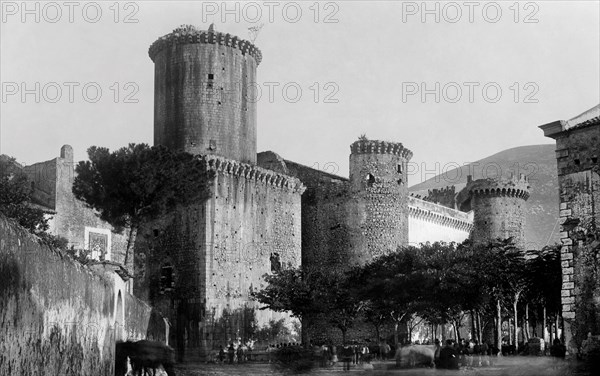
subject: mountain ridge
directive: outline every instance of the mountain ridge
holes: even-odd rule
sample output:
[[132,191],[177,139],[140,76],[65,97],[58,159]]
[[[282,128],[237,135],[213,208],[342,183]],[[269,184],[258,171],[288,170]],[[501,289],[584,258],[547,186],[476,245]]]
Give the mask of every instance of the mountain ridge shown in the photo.
[[447,171],[418,184],[409,187],[409,193],[426,197],[429,190],[455,186],[456,193],[460,192],[466,185],[468,175],[472,175],[474,180],[485,178],[509,177],[513,174],[524,174],[528,179],[530,187],[530,195],[526,205],[526,215],[525,232],[527,249],[540,249],[546,245],[551,245],[559,242],[558,233],[560,229],[558,223],[559,202],[557,169],[554,144],[520,146],[504,150],[466,165]]

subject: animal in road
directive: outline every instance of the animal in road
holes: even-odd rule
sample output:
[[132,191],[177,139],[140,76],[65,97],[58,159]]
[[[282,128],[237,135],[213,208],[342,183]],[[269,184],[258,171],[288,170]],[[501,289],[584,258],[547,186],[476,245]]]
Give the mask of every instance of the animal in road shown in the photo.
[[145,340],[135,342],[129,341],[116,343],[115,366],[115,376],[126,376],[128,371],[127,360],[129,359],[133,376],[156,376],[158,370],[162,367],[168,376],[177,376],[174,369],[175,359],[175,351],[170,347],[160,342]]

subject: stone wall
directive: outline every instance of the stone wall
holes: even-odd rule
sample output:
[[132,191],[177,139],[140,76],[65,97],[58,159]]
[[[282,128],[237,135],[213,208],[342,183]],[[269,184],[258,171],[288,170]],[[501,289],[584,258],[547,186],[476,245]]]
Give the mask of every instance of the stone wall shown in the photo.
[[[34,202],[40,205],[49,211],[51,215],[49,232],[63,237],[69,241],[69,245],[77,249],[99,249],[94,255],[97,259],[100,254],[104,254],[104,259],[124,263],[127,240],[126,232],[120,233],[114,232],[112,226],[101,220],[92,209],[86,207],[85,203],[76,199],[71,191],[75,174],[75,163],[73,159],[73,149],[68,145],[64,145],[61,149],[60,157],[47,161],[24,167],[24,171],[33,183],[35,188],[33,196]],[[132,271],[133,263],[133,255],[129,255],[128,268]]]
[[455,186],[450,186],[445,188],[437,189],[433,189],[429,190],[426,198],[424,199],[427,201],[433,202],[453,209],[457,209]]
[[358,140],[351,145],[350,164],[350,192],[347,222],[351,230],[352,253],[363,263],[370,261],[374,257],[394,251],[400,246],[408,245],[408,183],[407,164],[412,156],[412,152],[399,143],[370,140]]
[[260,51],[250,43],[229,34],[220,33],[213,30],[201,31],[191,27],[178,29],[156,41],[150,48],[150,56],[155,64],[154,145],[162,145],[175,150],[184,150],[194,154],[213,154],[247,163],[256,163],[256,105],[257,101],[256,68],[260,61]]
[[569,353],[576,353],[588,331],[596,335],[600,333],[600,276],[595,272],[600,264],[594,254],[598,249],[600,214],[600,164],[597,160],[600,156],[600,112],[597,107],[579,116],[580,120],[558,121],[541,126],[547,136],[556,139],[556,153],[558,172],[560,200],[559,209],[561,228],[560,236],[562,245],[561,252],[562,274],[563,280],[561,296],[562,306],[562,315],[565,320],[565,338]]
[[521,175],[510,179],[480,179],[473,181],[469,179],[466,189],[470,196],[470,206],[474,213],[473,226],[471,237],[475,243],[486,244],[497,239],[506,239],[512,237],[514,242],[519,248],[524,249],[526,242],[524,229],[525,223],[526,201],[529,196],[529,184],[525,176]]
[[179,210],[151,225],[145,226],[147,230],[139,235],[136,251],[140,262],[136,261],[136,290],[151,304],[167,314],[178,331],[171,334],[172,343],[176,342],[180,353],[205,356],[206,352],[237,338],[248,339],[251,321],[255,318],[259,325],[264,325],[272,318],[289,317],[266,310],[259,310],[259,304],[251,299],[250,292],[264,287],[263,276],[280,267],[299,266],[301,261],[301,235],[300,196],[305,189],[298,179],[258,167],[214,156],[203,156],[207,170],[216,172],[209,185],[210,192],[206,201]]
[[473,211],[467,213],[441,205],[426,201],[413,197],[409,197],[408,201],[409,213],[408,225],[409,229],[409,244],[417,246],[421,243],[441,241],[446,242],[453,242],[460,243],[469,238],[470,233],[473,227]]
[[93,269],[82,265],[61,252],[40,244],[39,239],[0,214],[0,375],[11,375],[112,376],[114,372],[114,348],[116,340],[130,338],[128,333],[137,333],[133,338],[146,338],[146,334],[165,332],[164,326],[154,326],[151,309],[127,293],[124,281],[111,269],[111,265],[96,265]]
[[352,233],[347,221],[348,211],[349,184],[348,179],[337,176],[286,160],[285,169],[291,175],[296,177],[306,185],[306,190],[302,196],[301,210],[302,224],[302,265],[307,268],[317,266],[324,266],[345,269],[348,265],[358,262],[351,248]]

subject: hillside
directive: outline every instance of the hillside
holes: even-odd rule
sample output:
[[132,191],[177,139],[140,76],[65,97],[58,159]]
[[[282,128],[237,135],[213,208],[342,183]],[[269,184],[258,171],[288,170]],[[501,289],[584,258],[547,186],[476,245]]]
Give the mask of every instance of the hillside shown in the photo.
[[529,249],[541,248],[545,245],[559,242],[558,233],[560,229],[558,223],[558,188],[557,171],[555,155],[555,145],[550,144],[546,145],[535,145],[525,146],[508,149],[460,168],[448,171],[445,175],[439,175],[409,188],[410,192],[423,196],[427,196],[427,190],[435,188],[443,188],[450,185],[455,185],[458,193],[466,184],[468,174],[472,174],[474,179],[497,176],[498,172],[507,177],[513,172],[519,172],[524,174],[529,178],[531,195],[527,202],[527,210],[525,234]]

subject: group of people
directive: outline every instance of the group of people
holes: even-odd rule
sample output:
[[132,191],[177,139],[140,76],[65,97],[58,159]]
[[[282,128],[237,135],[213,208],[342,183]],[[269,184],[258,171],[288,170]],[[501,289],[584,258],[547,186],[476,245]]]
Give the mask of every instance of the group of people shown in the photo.
[[239,339],[236,341],[232,341],[227,346],[220,345],[219,350],[217,357],[217,361],[222,364],[226,362],[230,364],[237,363],[245,363],[248,359],[248,355],[253,349],[254,341],[250,341],[243,343]]
[[477,340],[473,339],[468,341],[464,339],[458,342],[452,339],[446,340],[445,346],[441,346],[440,342],[437,338],[435,341],[435,363],[437,368],[457,369],[461,366],[468,367],[493,366],[493,357],[498,354],[498,350],[494,345],[483,342],[480,345]]
[[[461,366],[468,367],[472,367],[493,366],[494,360],[500,351],[495,344],[482,342],[480,345],[477,340],[462,340],[458,343],[450,338],[442,348],[438,339],[434,342],[436,346],[435,359],[436,368],[457,369]],[[565,347],[559,339],[554,339],[553,344],[550,349],[550,355],[557,359],[564,359],[566,351]]]
[[366,367],[370,366],[371,355],[369,347],[365,344],[361,344],[355,343],[342,346],[337,346],[330,343],[328,344],[322,343],[324,344],[312,346],[315,355],[320,361],[320,367],[327,367],[332,366],[339,362],[343,362],[344,370],[349,370],[352,365],[363,365]]

